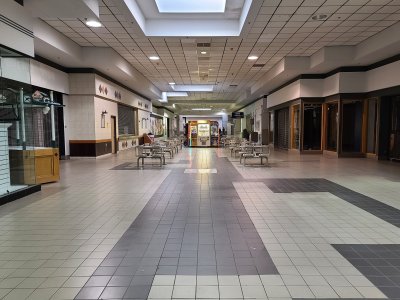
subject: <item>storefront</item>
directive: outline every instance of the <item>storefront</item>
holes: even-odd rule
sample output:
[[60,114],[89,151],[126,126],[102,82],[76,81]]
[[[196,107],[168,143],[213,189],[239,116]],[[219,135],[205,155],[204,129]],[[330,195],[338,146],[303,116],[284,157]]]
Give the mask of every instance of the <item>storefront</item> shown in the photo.
[[203,120],[196,121],[188,121],[188,138],[190,147],[218,147],[219,143],[219,124],[217,121]]
[[0,162],[1,166],[0,177],[0,195],[11,200],[13,196],[21,192],[25,194],[30,190],[37,190],[36,185],[43,183],[57,181],[59,177],[59,154],[58,109],[62,107],[62,94],[31,85],[30,59],[14,51],[0,47]]
[[379,145],[378,143],[379,151],[379,159],[386,159],[394,161],[400,161],[400,96],[385,96],[380,99],[379,116]]

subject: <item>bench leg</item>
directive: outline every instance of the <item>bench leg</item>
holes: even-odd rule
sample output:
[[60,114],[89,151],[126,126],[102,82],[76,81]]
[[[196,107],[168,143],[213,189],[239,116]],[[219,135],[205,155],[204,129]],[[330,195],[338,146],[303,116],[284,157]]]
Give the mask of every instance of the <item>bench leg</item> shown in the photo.
[[140,156],[137,160],[137,167],[139,167]]

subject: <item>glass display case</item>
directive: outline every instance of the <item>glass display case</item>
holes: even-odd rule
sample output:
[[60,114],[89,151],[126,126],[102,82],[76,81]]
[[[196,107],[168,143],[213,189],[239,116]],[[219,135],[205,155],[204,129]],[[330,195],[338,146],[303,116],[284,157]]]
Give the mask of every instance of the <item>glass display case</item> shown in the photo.
[[11,50],[0,47],[0,162],[1,166],[0,173],[0,197],[34,185],[46,182],[59,180],[59,152],[56,132],[57,124],[57,116],[55,110],[60,104],[54,100],[54,95],[52,91],[44,91],[32,86],[30,82],[30,59]]

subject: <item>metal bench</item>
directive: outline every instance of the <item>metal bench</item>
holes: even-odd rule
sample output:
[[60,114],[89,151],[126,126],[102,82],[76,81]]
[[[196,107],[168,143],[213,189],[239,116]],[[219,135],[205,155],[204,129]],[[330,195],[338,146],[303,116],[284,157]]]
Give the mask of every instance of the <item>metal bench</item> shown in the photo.
[[264,158],[266,160],[266,164],[264,165],[268,166],[268,161],[270,154],[270,149],[268,145],[265,145],[261,147],[261,152],[245,153],[242,155],[243,159],[243,163],[245,167],[246,165],[246,159],[260,159],[260,165],[263,165],[263,162]]
[[139,168],[140,164],[140,159],[142,162],[142,166],[144,166],[144,160],[147,159],[159,159],[160,161],[160,167],[162,167],[165,162],[165,158],[164,153],[161,147],[155,146],[138,146],[137,149],[138,149],[137,160],[137,165]]

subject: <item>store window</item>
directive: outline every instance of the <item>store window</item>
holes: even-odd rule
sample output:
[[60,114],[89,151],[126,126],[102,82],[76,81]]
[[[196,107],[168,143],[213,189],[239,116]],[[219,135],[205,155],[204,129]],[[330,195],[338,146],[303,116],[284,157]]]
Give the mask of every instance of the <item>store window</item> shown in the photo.
[[338,104],[339,103],[336,102],[332,103],[328,103],[326,109],[326,150],[333,151],[337,151],[337,138],[338,116]]
[[359,153],[361,152],[362,140],[363,110],[363,103],[360,99],[355,101],[344,101],[342,107],[342,152]]
[[377,119],[377,115],[378,103],[377,99],[371,99],[369,100],[368,101],[368,109],[367,140],[367,153],[371,153],[372,154],[376,153],[376,141]]
[[303,123],[303,150],[321,150],[321,138],[322,116],[322,104],[304,104]]
[[28,187],[37,184],[59,180],[59,157],[57,129],[57,115],[55,108],[62,106],[55,101],[53,92],[41,90],[30,85],[30,59],[11,50],[0,47],[0,165],[0,197]]
[[300,149],[300,105],[296,105],[292,107],[292,134],[291,132],[292,140],[291,142],[293,150],[294,149]]
[[119,104],[118,105],[118,130],[119,136],[128,135],[137,135],[137,109],[135,109],[131,107]]
[[274,142],[275,140],[275,146],[280,149],[288,149],[289,143],[289,108],[286,108],[276,111],[275,118],[276,116],[275,122],[276,126],[275,137]]

